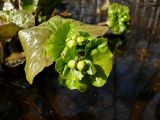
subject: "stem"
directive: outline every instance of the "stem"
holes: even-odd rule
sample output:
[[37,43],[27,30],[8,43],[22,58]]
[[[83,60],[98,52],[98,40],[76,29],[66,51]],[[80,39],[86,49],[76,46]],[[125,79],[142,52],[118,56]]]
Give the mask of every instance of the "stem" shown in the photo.
[[15,7],[20,10],[22,10],[21,1],[19,0],[15,0]]
[[3,65],[5,62],[5,54],[4,47],[5,45],[3,40],[0,40],[0,65]]
[[42,11],[42,7],[38,6],[36,9],[35,14],[35,25],[38,25],[39,23],[38,17],[41,11]]
[[111,0],[106,0],[101,8],[102,11],[104,11],[108,10],[108,8],[111,2],[109,1]]
[[106,0],[107,4],[107,8],[110,6],[111,2],[110,0]]

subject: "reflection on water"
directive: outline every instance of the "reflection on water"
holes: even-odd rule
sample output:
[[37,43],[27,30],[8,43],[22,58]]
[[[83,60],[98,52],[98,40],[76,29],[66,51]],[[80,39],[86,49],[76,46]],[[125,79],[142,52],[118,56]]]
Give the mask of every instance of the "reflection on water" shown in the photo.
[[[115,51],[114,63],[112,72],[108,80],[108,83],[102,88],[91,88],[85,93],[80,93],[76,91],[71,91],[59,85],[57,81],[58,77],[57,73],[53,70],[53,66],[47,68],[36,77],[32,86],[31,86],[25,81],[24,70],[22,73],[23,66],[10,69],[8,68],[4,71],[0,73],[0,120],[129,120],[156,120],[160,119],[160,46],[160,7],[158,7],[160,2],[155,0],[130,0],[123,2],[131,8],[132,22],[131,32],[126,36],[127,42],[126,47],[118,47],[117,51]],[[74,3],[76,5],[71,4],[67,6],[67,10],[72,10],[73,15],[72,17],[83,21],[93,23],[105,21],[104,13],[97,15],[93,14],[92,3],[94,7],[96,7],[101,5],[103,1],[97,0],[90,0],[90,7],[87,3],[88,0],[80,0],[81,8],[77,1],[70,0],[70,3]],[[123,54],[119,54],[119,48],[123,48]],[[94,17],[100,17],[95,20]],[[65,0],[65,2],[69,2],[69,0]],[[144,5],[143,2],[147,2]],[[109,42],[113,45],[111,41]]]

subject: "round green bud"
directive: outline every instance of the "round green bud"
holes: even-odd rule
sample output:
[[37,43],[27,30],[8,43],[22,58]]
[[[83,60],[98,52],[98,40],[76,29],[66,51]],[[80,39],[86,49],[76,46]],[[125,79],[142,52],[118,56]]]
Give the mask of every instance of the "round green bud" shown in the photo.
[[84,60],[82,60],[78,62],[77,65],[77,69],[80,71],[82,71],[85,67],[86,64]]
[[76,41],[74,40],[69,40],[67,44],[68,47],[71,48],[77,45]]
[[75,69],[76,65],[76,61],[74,60],[70,60],[67,65],[68,65],[69,68],[74,69]]
[[78,37],[77,40],[78,45],[83,45],[85,41],[85,38],[81,36],[82,37]]

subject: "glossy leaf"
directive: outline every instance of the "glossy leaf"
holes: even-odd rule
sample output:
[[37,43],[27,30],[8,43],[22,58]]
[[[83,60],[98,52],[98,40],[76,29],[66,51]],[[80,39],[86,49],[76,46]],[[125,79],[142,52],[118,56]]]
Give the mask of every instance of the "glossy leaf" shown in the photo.
[[46,27],[46,24],[41,25],[36,27],[34,27],[27,29],[26,29],[19,31],[19,37],[25,53],[26,59],[26,63],[25,67],[26,77],[30,84],[32,84],[34,77],[46,67],[52,64],[53,62],[47,55],[46,49],[45,47],[46,41],[50,35],[51,35],[53,31],[48,27]]
[[28,28],[34,26],[35,26],[35,22],[34,17],[33,15],[23,10],[12,10],[14,11],[10,12],[9,16],[10,20],[10,22],[14,23],[20,27],[23,28]]
[[31,14],[26,13],[25,11],[14,10],[9,12],[5,11],[0,11],[0,37],[4,39],[11,38],[16,35],[19,29],[22,28],[27,28],[35,25],[34,18]]

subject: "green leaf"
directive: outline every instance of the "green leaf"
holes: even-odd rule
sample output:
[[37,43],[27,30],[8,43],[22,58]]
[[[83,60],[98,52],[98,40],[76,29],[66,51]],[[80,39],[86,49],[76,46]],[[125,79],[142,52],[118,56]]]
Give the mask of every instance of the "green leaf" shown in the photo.
[[74,90],[72,89],[76,89],[82,92],[86,91],[87,85],[81,82],[82,78],[83,78],[83,74],[79,71],[72,69],[70,69],[70,71],[68,75],[68,79],[66,81],[66,85],[69,89]]
[[36,7],[37,9],[38,1],[40,0],[19,0],[21,1],[21,5],[20,3],[22,9],[30,13],[33,13],[31,12],[35,11]]
[[62,51],[65,47],[66,43],[65,39],[67,38],[68,33],[70,29],[70,23],[66,22],[68,23],[65,23],[58,28],[55,33],[51,35],[48,41],[47,45],[47,49],[48,55],[55,61],[59,56],[60,58],[60,55]]
[[96,48],[101,44],[107,41],[105,40],[107,39],[101,38],[96,38],[92,39],[89,43],[87,43],[85,48],[86,54],[86,56],[89,56],[92,50]]
[[109,5],[108,10],[108,19],[107,23],[109,27],[115,35],[116,34],[121,34],[128,31],[129,26],[130,22],[130,18],[129,9],[128,7],[117,3],[113,3]]
[[70,71],[68,75],[68,80],[72,80],[79,81],[83,78],[83,74],[81,72],[74,69],[70,69]]
[[87,89],[87,85],[79,81],[75,81],[74,79],[69,79],[71,80],[66,80],[66,85],[69,89],[74,90],[75,89],[81,92],[85,92]]
[[54,20],[56,20],[54,19],[65,22],[69,22],[73,25],[70,26],[73,27],[75,33],[76,32],[81,32],[79,31],[87,32],[91,35],[95,37],[102,36],[107,32],[108,28],[107,26],[103,26],[93,25],[86,24],[82,22],[76,21],[78,20],[70,19],[66,19],[59,16],[54,16],[54,17],[50,19]]
[[69,61],[70,60],[71,60],[75,59],[76,55],[77,52],[75,48],[71,48],[65,47],[62,53],[61,52],[61,57],[59,57],[56,61],[55,67],[57,72],[58,72],[63,79],[66,79],[68,73],[68,69],[69,69],[67,66],[67,65]]
[[106,84],[106,79],[104,79],[101,77],[96,77],[94,82],[91,84],[94,85],[96,87],[100,87],[104,86],[105,82]]
[[26,77],[30,84],[32,84],[33,80],[34,77],[46,67],[52,64],[53,60],[52,60],[47,56],[47,52],[45,46],[46,43],[48,38],[52,33],[53,32],[52,29],[49,28],[46,23],[39,26],[35,27],[33,27],[28,29],[20,30],[19,33],[19,37],[25,53],[26,59],[26,63],[25,67]]
[[95,75],[96,71],[96,69],[92,62],[89,60],[84,60],[88,65],[89,66],[87,72],[89,75]]
[[106,42],[102,43],[102,44],[97,47],[99,48],[97,48],[93,50],[92,49],[91,56],[92,56],[93,64],[98,65],[102,68],[107,76],[108,77],[111,71],[112,67],[112,58],[113,56],[108,47],[107,43]]
[[106,83],[107,79],[107,77],[104,70],[102,69],[103,68],[98,65],[95,65],[97,71],[93,78],[92,82],[92,86],[93,85],[96,87],[101,87]]
[[60,58],[56,60],[55,68],[57,72],[58,72],[62,79],[67,79],[69,70],[70,70],[67,65],[67,61],[65,61],[65,58],[64,60],[61,56]]
[[76,47],[69,48],[66,46],[62,52],[61,55],[64,59],[65,57],[66,62],[67,61],[74,59],[75,59],[77,53],[76,48]]

